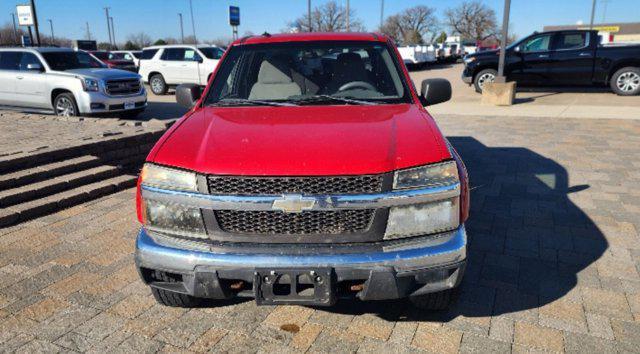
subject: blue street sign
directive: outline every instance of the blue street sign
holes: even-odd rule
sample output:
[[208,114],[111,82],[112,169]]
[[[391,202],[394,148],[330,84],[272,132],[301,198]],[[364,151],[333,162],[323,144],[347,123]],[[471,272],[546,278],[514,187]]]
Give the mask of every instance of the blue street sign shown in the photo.
[[235,6],[230,6],[229,9],[229,22],[231,26],[239,26],[240,24],[240,8]]

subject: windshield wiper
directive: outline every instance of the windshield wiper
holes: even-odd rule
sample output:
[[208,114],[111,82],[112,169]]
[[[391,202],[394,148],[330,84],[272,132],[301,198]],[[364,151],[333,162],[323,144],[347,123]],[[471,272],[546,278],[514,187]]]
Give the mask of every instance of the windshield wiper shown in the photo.
[[215,102],[208,105],[211,106],[224,106],[247,105],[252,105],[275,106],[297,106],[294,104],[286,102],[268,101],[256,100],[252,100],[241,98],[223,98]]
[[344,97],[327,95],[316,95],[292,99],[289,101],[298,103],[309,102],[325,102],[330,101],[348,103],[346,104],[367,105],[376,105],[377,103],[375,102],[360,100],[348,97]]

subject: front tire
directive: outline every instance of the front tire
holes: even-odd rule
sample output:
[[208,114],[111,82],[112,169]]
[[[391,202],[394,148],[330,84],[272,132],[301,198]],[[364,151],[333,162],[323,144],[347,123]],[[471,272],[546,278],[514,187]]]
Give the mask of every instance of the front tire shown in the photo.
[[160,74],[154,74],[149,80],[149,84],[152,92],[156,95],[164,95],[168,92],[168,87],[162,75]]
[[610,82],[610,86],[614,93],[621,96],[629,96],[638,95],[640,92],[640,68],[636,67],[624,67],[615,72],[612,76]]
[[410,303],[415,307],[419,309],[433,311],[439,311],[447,309],[450,305],[453,291],[453,289],[449,289],[443,291],[421,295],[409,297]]
[[490,82],[494,82],[496,77],[497,77],[498,72],[494,69],[485,69],[481,71],[474,77],[474,85],[476,92],[481,93],[482,93],[483,88],[485,83]]
[[[166,306],[175,307],[190,308],[199,306],[203,300],[189,295],[179,293],[153,287],[151,287],[152,293],[154,297],[158,303]],[[164,282],[176,282],[176,280],[169,276],[164,272],[156,271],[154,278],[158,279]]]
[[58,116],[70,117],[79,115],[79,111],[74,95],[68,92],[64,92],[56,96],[53,102],[54,113]]

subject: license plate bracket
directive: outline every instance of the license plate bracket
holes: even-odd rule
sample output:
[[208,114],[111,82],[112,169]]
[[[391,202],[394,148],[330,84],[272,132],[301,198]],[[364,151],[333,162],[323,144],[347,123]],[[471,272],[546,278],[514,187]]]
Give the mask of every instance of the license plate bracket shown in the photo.
[[256,294],[256,301],[258,305],[295,304],[302,305],[308,305],[329,306],[335,304],[335,298],[333,270],[325,268],[319,269],[257,269],[255,273],[255,278],[254,283]]

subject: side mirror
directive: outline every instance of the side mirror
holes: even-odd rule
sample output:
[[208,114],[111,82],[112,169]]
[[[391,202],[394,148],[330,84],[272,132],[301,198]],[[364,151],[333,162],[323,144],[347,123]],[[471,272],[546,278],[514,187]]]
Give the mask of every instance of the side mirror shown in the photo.
[[27,64],[27,70],[32,71],[36,71],[40,72],[44,71],[44,70],[41,64],[35,63],[31,63],[33,64]]
[[433,79],[427,79],[422,81],[421,88],[421,93],[420,98],[421,102],[424,106],[428,106],[440,103],[445,102],[451,99],[452,94],[452,90],[450,82],[448,80],[440,78],[435,78]]
[[184,107],[191,109],[197,102],[200,98],[202,94],[202,89],[200,85],[194,84],[182,84],[177,86],[176,91],[176,99],[177,103]]
[[513,49],[515,53],[520,53],[521,51],[521,50],[520,46],[515,46],[517,47],[513,47],[515,48]]

